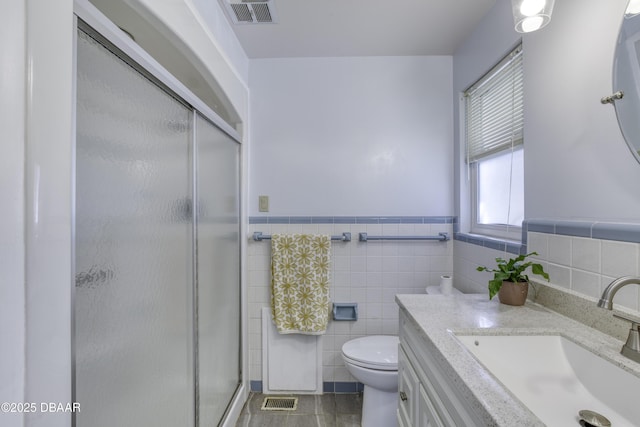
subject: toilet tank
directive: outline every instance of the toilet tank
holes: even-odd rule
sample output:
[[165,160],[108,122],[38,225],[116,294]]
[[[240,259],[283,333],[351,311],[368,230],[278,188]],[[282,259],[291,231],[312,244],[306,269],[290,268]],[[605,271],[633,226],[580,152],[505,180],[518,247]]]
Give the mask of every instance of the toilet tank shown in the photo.
[[[432,295],[442,295],[442,292],[440,286],[427,286],[426,289],[426,293]],[[456,294],[462,294],[462,292],[455,288],[451,288],[451,294],[455,295]]]

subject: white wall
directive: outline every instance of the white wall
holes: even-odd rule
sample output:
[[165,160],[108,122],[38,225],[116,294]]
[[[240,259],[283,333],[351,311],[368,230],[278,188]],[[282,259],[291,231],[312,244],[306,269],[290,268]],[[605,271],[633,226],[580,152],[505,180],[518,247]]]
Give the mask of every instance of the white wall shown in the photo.
[[[613,56],[626,0],[565,0],[556,2],[551,23],[542,30],[522,36],[524,52],[525,118],[525,218],[593,219],[634,222],[640,221],[640,195],[637,184],[640,180],[640,165],[630,154],[617,124],[614,107],[600,104],[600,98],[615,91],[612,87]],[[499,0],[487,17],[454,55],[454,97],[485,72],[517,43],[520,35],[513,30],[510,1]],[[457,168],[456,178],[462,187],[462,197],[455,197],[462,207],[456,210],[464,215],[466,200],[464,170],[461,166],[459,122],[456,122]],[[459,118],[459,106],[457,101],[455,118]]]
[[[73,87],[73,0],[23,0],[0,5],[0,88],[3,95],[0,101],[0,121],[3,133],[2,154],[0,158],[0,196],[4,203],[0,215],[0,320],[3,326],[0,333],[0,400],[4,402],[71,402],[71,345],[72,230],[72,152],[75,130],[73,119],[74,98]],[[0,414],[0,424],[4,426],[70,426],[71,414],[32,413],[18,416]],[[225,76],[238,80],[228,84],[232,99],[245,108],[237,108],[246,120],[248,94],[243,82],[230,70]],[[224,66],[224,61],[215,65],[217,70]]]
[[470,36],[457,50],[453,57],[453,86],[454,130],[454,189],[455,211],[459,218],[461,231],[469,231],[469,196],[467,170],[464,166],[465,146],[461,138],[461,128],[464,124],[464,113],[461,108],[462,102],[461,94],[517,45],[519,39],[518,34],[513,29],[513,21],[510,2],[506,0],[499,0]]
[[[452,57],[342,57],[333,58],[259,59],[250,62],[251,122],[249,216],[449,216],[453,213],[452,124]],[[452,272],[452,242],[357,242],[357,233],[396,235],[436,235],[440,232],[452,233],[454,227],[450,224],[252,224],[249,231],[261,231],[266,234],[300,232],[338,235],[352,231],[355,240],[349,243],[332,242],[331,301],[359,303],[360,317],[357,322],[331,322],[324,339],[323,382],[354,382],[340,356],[342,343],[365,334],[397,334],[398,314],[394,294],[424,292],[425,286],[437,284],[439,276]],[[260,323],[261,307],[269,305],[270,243],[250,241],[248,247],[248,266],[250,379],[261,380],[262,345]],[[270,196],[270,213],[258,213],[258,195]]]
[[453,211],[452,149],[451,57],[352,57],[348,58],[313,58],[252,60],[250,66],[251,124],[249,216],[266,214],[258,214],[258,195],[269,195],[271,211],[266,215],[411,215],[428,216],[451,215]]
[[[565,0],[556,2],[551,23],[544,29],[523,36],[525,75],[525,219],[546,218],[557,220],[591,219],[604,222],[625,223],[640,223],[640,166],[630,153],[618,127],[613,106],[600,104],[600,97],[613,93],[612,80],[613,57],[626,0]],[[539,259],[551,273],[551,283],[594,299],[612,278],[624,274],[638,274],[637,244],[619,243],[597,239],[529,233],[529,250],[540,251]],[[512,28],[510,1],[499,0],[491,12],[454,55],[454,98],[518,42],[520,37]],[[462,288],[485,292],[488,275],[474,270],[477,265],[494,263],[493,258],[504,253],[462,242],[454,242],[454,274]],[[461,231],[465,231],[466,187],[465,170],[462,155],[464,144],[460,139],[460,108],[455,103],[456,176],[456,211],[463,219]],[[629,291],[625,307],[635,310],[639,307],[637,291]],[[592,265],[585,267],[583,259],[593,260]],[[615,256],[611,256],[611,247],[615,247]]]
[[[74,103],[73,82],[73,2],[69,0],[52,3],[45,0],[27,0],[21,3],[26,6],[27,28],[26,37],[27,83],[26,98],[25,169],[25,301],[26,319],[25,402],[71,402],[71,290],[72,284],[71,257],[72,236],[71,232],[72,184],[72,148],[74,135],[73,108]],[[56,414],[31,413],[25,415],[27,426],[69,426],[71,419],[70,413]]]
[[[25,255],[24,250],[24,160],[25,104],[26,76],[24,51],[25,47],[26,24],[24,4],[20,2],[10,2],[3,6],[0,16],[0,94],[0,127],[3,131],[2,155],[0,155],[0,197],[3,207],[0,211],[0,305],[0,342],[2,346],[0,353],[0,402],[24,402],[25,329],[24,284]],[[22,414],[0,414],[0,422],[5,427],[23,426]]]
[[[184,0],[196,17],[199,19],[203,29],[209,36],[212,43],[218,47],[219,54],[226,59],[225,65],[232,68],[242,82],[248,82],[249,64],[249,60],[233,31],[221,6],[218,1],[200,0]],[[198,52],[202,55],[206,52]]]
[[640,180],[640,166],[629,152],[618,126],[613,107],[599,103],[601,97],[613,93],[612,84],[613,57],[616,41],[627,0],[615,0],[604,2],[597,0],[557,1],[552,22],[545,30],[525,38],[525,190],[526,217],[583,218],[640,222],[640,192],[637,184]]
[[[395,301],[395,294],[409,294],[424,293],[426,287],[438,285],[441,275],[451,275],[454,242],[410,241],[358,242],[358,233],[366,232],[372,235],[438,235],[441,231],[452,235],[453,225],[444,224],[251,224],[249,232],[260,231],[265,234],[280,233],[315,233],[340,235],[344,232],[352,232],[352,242],[333,241],[331,247],[330,298],[332,302],[357,302],[359,313],[358,321],[330,321],[327,331],[323,338],[323,382],[353,382],[357,381],[347,372],[341,354],[342,345],[349,340],[364,336],[381,334],[392,335],[398,333],[398,307]],[[261,308],[270,306],[270,270],[271,248],[270,241],[250,241],[248,245],[248,263],[249,327],[250,379],[260,381],[262,376]]]
[[142,16],[159,20],[164,28],[171,33],[170,37],[177,37],[189,47],[188,55],[193,55],[207,67],[207,73],[202,74],[214,76],[218,86],[223,90],[243,122],[247,122],[248,105],[247,74],[248,60],[229,24],[225,19],[220,6],[214,1],[209,6],[200,0],[173,0],[160,2],[152,0],[132,0],[126,2],[140,12]]

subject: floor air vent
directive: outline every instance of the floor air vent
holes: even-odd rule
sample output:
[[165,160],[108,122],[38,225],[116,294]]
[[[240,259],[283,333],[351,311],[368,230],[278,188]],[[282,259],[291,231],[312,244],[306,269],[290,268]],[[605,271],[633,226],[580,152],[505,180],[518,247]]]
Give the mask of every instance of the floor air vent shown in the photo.
[[265,397],[262,405],[261,410],[266,411],[295,411],[297,408],[298,397]]

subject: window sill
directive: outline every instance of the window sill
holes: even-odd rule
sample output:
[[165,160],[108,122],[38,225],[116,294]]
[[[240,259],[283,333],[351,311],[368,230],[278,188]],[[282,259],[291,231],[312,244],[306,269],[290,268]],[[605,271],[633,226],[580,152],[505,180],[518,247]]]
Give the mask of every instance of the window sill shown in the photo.
[[526,253],[526,242],[521,242],[475,234],[463,233],[457,232],[459,233],[454,233],[454,239],[463,242],[496,250],[506,252],[517,255]]

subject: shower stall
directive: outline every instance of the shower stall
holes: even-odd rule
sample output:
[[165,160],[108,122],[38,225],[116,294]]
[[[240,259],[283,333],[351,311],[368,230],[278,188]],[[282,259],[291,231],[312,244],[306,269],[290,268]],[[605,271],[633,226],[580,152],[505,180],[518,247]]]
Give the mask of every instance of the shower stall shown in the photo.
[[221,423],[241,385],[240,198],[240,147],[238,135],[186,90],[177,91],[153,70],[146,69],[89,24],[77,18],[76,49],[76,113],[74,250],[75,264],[75,290],[73,296],[73,400],[81,405],[73,420],[75,427],[130,426],[215,426]]

